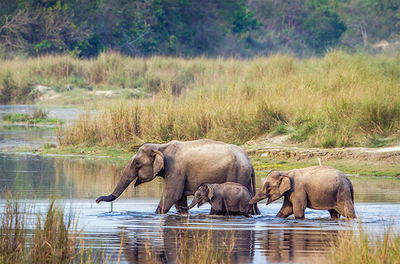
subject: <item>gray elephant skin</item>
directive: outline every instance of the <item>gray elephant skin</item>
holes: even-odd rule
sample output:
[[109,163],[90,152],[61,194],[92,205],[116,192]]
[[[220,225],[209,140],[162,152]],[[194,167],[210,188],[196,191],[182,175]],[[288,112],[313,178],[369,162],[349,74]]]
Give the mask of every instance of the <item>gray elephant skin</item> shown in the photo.
[[249,191],[246,187],[240,184],[231,182],[227,182],[222,184],[202,184],[195,193],[194,197],[189,209],[193,208],[197,204],[199,208],[203,204],[209,202],[211,205],[210,215],[242,215],[249,216],[249,213],[252,206],[248,203],[250,202],[252,196]]
[[[174,204],[178,213],[188,213],[187,200],[187,196],[192,195],[202,183],[215,183],[234,182],[239,183],[247,187],[252,195],[256,193],[254,170],[249,158],[244,150],[235,145],[225,143],[206,139],[201,140],[187,141],[174,141],[164,144],[156,144],[146,143],[141,146],[138,151],[131,159],[125,168],[123,174],[113,192],[107,196],[101,196],[96,199],[97,203],[104,201],[110,202],[118,198],[131,182],[135,181],[135,187],[142,183],[152,181],[157,175],[165,179],[165,186],[163,195],[157,207],[156,213],[167,213]],[[252,208],[252,214],[260,214],[258,209],[255,204]]]
[[331,167],[325,166],[314,166],[309,168],[296,169],[288,171],[273,171],[267,175],[266,179],[258,193],[251,199],[250,204],[254,204],[261,200],[267,198],[267,205],[272,202],[284,196],[284,201],[282,207],[277,215],[278,217],[285,218],[293,214],[298,219],[303,219],[306,208],[321,210],[328,210],[332,218],[338,218],[342,215],[348,218],[355,218],[356,216],[354,209],[354,192],[352,184],[348,177],[341,171]]

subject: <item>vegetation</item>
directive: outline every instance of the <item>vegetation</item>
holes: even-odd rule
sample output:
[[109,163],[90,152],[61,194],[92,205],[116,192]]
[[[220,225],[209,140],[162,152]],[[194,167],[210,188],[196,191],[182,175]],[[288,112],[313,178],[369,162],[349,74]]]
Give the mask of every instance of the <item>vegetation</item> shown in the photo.
[[48,118],[47,114],[45,111],[36,109],[32,115],[28,114],[18,113],[10,113],[3,116],[3,121],[7,122],[8,123],[23,123],[32,124],[34,125],[40,123],[49,123],[56,124],[61,122],[61,121],[55,118]]
[[[81,71],[75,73],[97,80],[98,85],[111,83],[122,82],[132,89],[142,91],[143,97],[126,100],[111,104],[97,106],[100,114],[83,114],[75,124],[61,132],[59,138],[61,145],[76,145],[99,146],[123,144],[136,147],[146,141],[153,142],[164,142],[175,139],[186,140],[209,138],[239,144],[272,132],[279,134],[287,134],[292,142],[324,148],[369,145],[372,137],[385,138],[391,135],[394,139],[399,138],[400,120],[400,67],[400,57],[384,57],[362,54],[350,55],[340,51],[332,51],[323,58],[299,59],[286,55],[278,55],[246,61],[231,59],[209,59],[199,58],[190,60],[155,57],[147,59],[134,59],[120,56],[114,53],[101,55],[97,60],[83,61],[70,61],[68,69],[73,70],[84,64]],[[48,62],[67,60],[62,57],[50,58]],[[61,67],[59,71],[64,72],[65,68]],[[71,72],[67,77],[75,75]]]
[[3,0],[0,4],[0,54],[4,57],[19,55],[27,56],[54,53],[68,53],[76,57],[96,56],[104,50],[115,50],[127,55],[142,56],[157,55],[192,56],[204,55],[209,56],[238,56],[247,57],[261,54],[265,55],[280,52],[290,52],[300,55],[322,54],[329,48],[340,46],[354,51],[360,48],[373,51],[374,43],[384,40],[394,43],[399,40],[399,3],[395,0],[380,1],[376,0],[365,1],[355,0],[344,1],[334,0],[298,0],[294,1],[264,0],[234,0],[230,1],[216,0],[189,1],[185,0],[152,0],[132,1],[110,0],[63,0]]
[[[4,210],[0,215],[0,263],[4,264],[11,263],[103,263],[108,261],[111,257],[106,258],[104,254],[84,247],[83,238],[78,239],[80,236],[76,229],[76,224],[71,215],[67,219],[62,210],[58,209],[53,201],[50,205],[44,220],[38,215],[35,228],[32,232],[27,227],[30,223],[26,217],[27,213],[18,203],[7,200]],[[183,230],[178,232],[175,239],[179,249],[177,253],[177,263],[225,263],[229,261],[234,244],[233,237],[227,236],[223,242],[224,248],[219,248],[215,247],[212,231],[204,232],[196,232],[190,233],[190,239],[188,230]],[[146,243],[146,263],[158,263],[158,255],[152,245]],[[122,252],[122,247],[118,254],[118,261]],[[123,244],[123,236],[121,239],[121,248]]]
[[[344,263],[348,264],[359,263],[400,263],[400,234],[395,232],[389,228],[384,233],[382,236],[374,235],[365,231],[361,226],[357,234],[353,233],[349,235],[347,231],[338,236],[336,241],[332,248],[328,258],[328,263]],[[326,263],[326,259],[320,262]]]
[[4,210],[0,215],[1,219],[0,236],[0,263],[96,263],[101,262],[105,259],[100,256],[96,256],[92,250],[84,248],[84,243],[80,244],[77,237],[78,232],[74,227],[74,222],[71,215],[66,221],[63,211],[55,207],[54,200],[50,205],[46,217],[43,222],[39,214],[36,220],[36,227],[31,236],[30,231],[26,226],[30,223],[26,217],[26,213],[17,202],[13,202],[7,200]]
[[[197,264],[220,263],[229,263],[234,262],[232,252],[235,245],[234,237],[232,233],[228,231],[226,236],[222,238],[222,241],[218,241],[216,244],[214,231],[210,229],[205,232],[198,230],[191,232],[186,229],[179,229],[176,234],[175,241],[177,252],[176,259],[176,263],[183,264],[190,263]],[[146,255],[146,259],[145,263],[160,263],[160,255],[157,251],[150,243],[145,243]]]

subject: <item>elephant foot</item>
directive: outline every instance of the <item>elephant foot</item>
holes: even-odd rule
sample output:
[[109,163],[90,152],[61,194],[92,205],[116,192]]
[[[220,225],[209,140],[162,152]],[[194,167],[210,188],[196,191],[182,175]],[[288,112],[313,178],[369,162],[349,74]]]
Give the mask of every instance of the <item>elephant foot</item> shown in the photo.
[[339,219],[340,217],[340,213],[333,209],[329,210],[328,210],[332,219]]
[[179,207],[181,208],[177,208],[177,213],[180,214],[188,214],[189,210],[188,211],[188,207]]
[[154,212],[157,214],[164,214],[168,213],[169,209],[168,210],[164,208],[163,210],[161,207],[157,207],[156,211]]
[[286,218],[290,215],[288,214],[284,214],[281,212],[279,212],[276,216],[280,218]]

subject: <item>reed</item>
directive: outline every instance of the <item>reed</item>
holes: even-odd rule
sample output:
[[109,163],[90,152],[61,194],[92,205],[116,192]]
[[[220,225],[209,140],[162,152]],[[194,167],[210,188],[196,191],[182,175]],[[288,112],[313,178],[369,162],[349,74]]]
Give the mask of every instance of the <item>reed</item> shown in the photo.
[[173,139],[190,140],[204,137],[239,144],[275,131],[283,126],[291,141],[309,146],[328,147],[362,146],[369,144],[371,138],[400,138],[400,56],[385,57],[362,54],[348,54],[339,50],[330,52],[320,58],[299,59],[289,55],[276,55],[249,60],[196,58],[190,59],[160,57],[138,58],[125,57],[115,53],[103,53],[94,59],[81,60],[63,56],[49,56],[37,58],[0,61],[0,94],[10,102],[18,101],[19,94],[24,94],[24,87],[32,87],[36,84],[46,85],[61,93],[67,85],[85,90],[122,89],[130,92],[129,98],[113,103],[98,103],[98,114],[84,113],[75,124],[64,131],[59,138],[62,145],[137,145],[144,141],[163,142]]
[[171,64],[190,63],[194,69],[202,69],[191,74],[194,78],[188,83],[183,84],[178,96],[171,81],[162,81],[157,88],[148,90],[153,95],[146,98],[124,100],[117,103],[97,106],[100,115],[83,114],[75,125],[66,129],[60,141],[64,145],[110,145],[125,144],[136,145],[143,141],[162,142],[174,139],[185,140],[208,138],[239,144],[272,132],[284,125],[291,141],[317,147],[338,147],[367,145],[371,138],[392,136],[399,139],[400,131],[400,57],[386,59],[364,55],[351,55],[338,51],[329,53],[326,57],[301,60],[285,55],[279,55],[247,61],[215,59],[215,60],[196,59],[185,61],[179,59],[153,58],[145,62]]
[[[198,230],[194,231],[184,230],[178,230],[175,237],[176,253],[176,258],[173,262],[180,264],[186,264],[188,263],[193,264],[224,263],[235,263],[233,251],[235,244],[233,233],[228,232],[222,240],[217,243],[215,241],[216,235],[212,229],[205,232]],[[146,254],[145,263],[158,263],[162,262],[159,258],[159,254],[157,254],[157,249],[153,247],[150,243],[145,243],[145,252]]]
[[83,238],[79,239],[79,233],[77,230],[76,223],[70,215],[67,220],[62,210],[56,208],[54,200],[52,201],[47,212],[45,219],[41,219],[40,214],[37,216],[35,229],[32,231],[26,227],[31,222],[26,218],[27,210],[22,208],[19,204],[8,199],[1,217],[0,238],[0,263],[4,264],[9,263],[104,263],[105,258],[104,254],[85,248]]
[[[400,263],[400,234],[394,231],[390,228],[387,228],[382,235],[372,235],[360,226],[358,232],[345,232],[338,236],[328,256],[328,264],[329,263],[344,263],[348,264],[363,263],[379,264],[384,263]],[[327,261],[324,260],[320,262],[326,263]]]

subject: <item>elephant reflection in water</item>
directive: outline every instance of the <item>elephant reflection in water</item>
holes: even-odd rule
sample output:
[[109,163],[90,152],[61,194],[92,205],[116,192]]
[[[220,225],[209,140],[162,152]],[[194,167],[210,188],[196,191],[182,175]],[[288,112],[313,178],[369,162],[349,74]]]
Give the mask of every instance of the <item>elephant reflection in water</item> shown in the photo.
[[162,230],[158,234],[146,235],[144,233],[156,231],[147,229],[125,230],[123,235],[121,234],[123,249],[123,256],[128,263],[176,263],[179,259],[179,254],[184,253],[193,254],[193,247],[207,247],[200,241],[208,241],[212,243],[212,248],[219,248],[222,252],[222,256],[226,252],[231,252],[228,254],[230,259],[224,262],[237,263],[252,263],[254,254],[254,231],[250,230],[215,230],[209,231],[205,225],[205,230],[183,228],[188,222],[188,218],[170,215],[166,217]]
[[317,253],[322,253],[328,249],[331,243],[338,233],[338,230],[329,230],[325,231],[321,229],[310,228],[306,226],[299,226],[295,225],[293,226],[289,226],[284,229],[267,229],[267,230],[257,234],[257,239],[256,243],[260,245],[263,256],[266,256],[267,262],[276,262],[280,263],[285,262],[311,262],[310,258],[314,257]]

